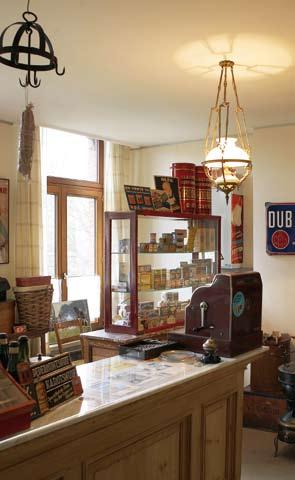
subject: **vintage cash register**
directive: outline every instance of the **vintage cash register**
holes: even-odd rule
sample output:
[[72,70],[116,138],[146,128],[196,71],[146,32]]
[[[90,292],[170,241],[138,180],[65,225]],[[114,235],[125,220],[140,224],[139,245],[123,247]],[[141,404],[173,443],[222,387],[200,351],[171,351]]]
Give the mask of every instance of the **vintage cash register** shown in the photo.
[[199,287],[194,291],[190,303],[186,308],[185,317],[185,333],[169,333],[169,339],[177,342],[183,347],[196,352],[202,352],[205,341],[211,337],[215,339],[217,344],[217,353],[221,356],[232,357],[256,348],[262,345],[261,315],[262,309],[262,281],[259,273],[254,272],[246,273],[229,273],[216,275],[211,285]]

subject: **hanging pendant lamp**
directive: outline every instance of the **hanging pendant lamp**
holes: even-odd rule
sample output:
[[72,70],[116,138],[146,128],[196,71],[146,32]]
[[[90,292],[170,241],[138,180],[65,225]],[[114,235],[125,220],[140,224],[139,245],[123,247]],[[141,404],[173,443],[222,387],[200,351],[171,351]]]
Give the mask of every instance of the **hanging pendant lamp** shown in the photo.
[[[226,202],[228,203],[229,194],[235,190],[247,177],[250,173],[252,168],[252,163],[250,157],[250,147],[248,139],[245,121],[244,110],[240,105],[233,70],[234,62],[229,60],[224,60],[219,63],[221,70],[215,105],[211,108],[207,133],[205,141],[205,153],[206,157],[202,164],[206,174],[211,182],[217,189],[224,192],[226,196]],[[228,71],[230,71],[231,82],[233,91],[233,95],[236,103],[234,110],[231,112],[227,89],[228,85]],[[229,137],[228,134],[230,117],[230,113],[235,119],[237,133],[237,137]],[[223,89],[223,95],[220,94]]]
[[[37,72],[55,70],[56,74],[61,76],[66,72],[64,67],[61,72],[58,69],[58,60],[54,53],[51,41],[45,33],[42,27],[37,22],[37,15],[29,10],[30,4],[30,0],[27,1],[27,9],[22,16],[24,21],[14,23],[5,28],[0,37],[0,63],[18,69],[27,71],[26,77],[24,82],[19,80],[22,87],[30,86],[36,88],[40,86],[41,80],[38,79]],[[13,34],[13,39],[11,43],[6,42]]]

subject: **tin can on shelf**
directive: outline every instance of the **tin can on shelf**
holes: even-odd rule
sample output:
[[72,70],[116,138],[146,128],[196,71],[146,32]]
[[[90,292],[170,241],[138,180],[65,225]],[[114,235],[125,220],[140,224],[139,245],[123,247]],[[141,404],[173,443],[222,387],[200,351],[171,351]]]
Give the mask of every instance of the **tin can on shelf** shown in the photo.
[[196,204],[195,213],[200,214],[204,214],[211,215],[212,207],[212,189],[210,181],[206,175],[203,166],[195,166],[195,172]]
[[172,176],[178,179],[181,204],[182,213],[195,213],[196,199],[195,174],[195,164],[191,163],[172,163],[171,167],[172,171]]

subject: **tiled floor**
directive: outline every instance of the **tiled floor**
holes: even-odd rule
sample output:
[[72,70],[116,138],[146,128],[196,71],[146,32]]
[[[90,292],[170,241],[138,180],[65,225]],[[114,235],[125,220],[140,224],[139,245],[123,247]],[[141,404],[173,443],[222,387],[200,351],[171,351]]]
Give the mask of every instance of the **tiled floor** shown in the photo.
[[279,441],[279,447],[278,456],[274,457],[274,450],[273,441],[276,434],[252,429],[243,429],[243,444],[242,473],[241,480],[295,480],[295,445],[288,445]]

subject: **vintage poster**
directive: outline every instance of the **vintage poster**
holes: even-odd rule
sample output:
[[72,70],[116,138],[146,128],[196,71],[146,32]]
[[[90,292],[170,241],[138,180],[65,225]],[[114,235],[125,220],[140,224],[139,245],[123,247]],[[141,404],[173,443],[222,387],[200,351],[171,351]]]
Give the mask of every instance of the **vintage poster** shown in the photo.
[[154,176],[155,184],[155,188],[154,192],[162,192],[161,199],[162,197],[161,204],[161,209],[169,209],[173,212],[181,212],[180,200],[178,180],[177,178],[165,176]]
[[266,252],[270,255],[295,255],[295,203],[265,203],[266,211]]
[[0,179],[0,264],[9,263],[9,179]]
[[231,264],[242,264],[243,262],[244,241],[243,226],[243,196],[236,194],[232,194],[231,201]]
[[124,185],[125,192],[128,204],[130,210],[143,209],[153,209],[153,206],[151,196],[151,189],[148,187],[144,187],[128,185]]

